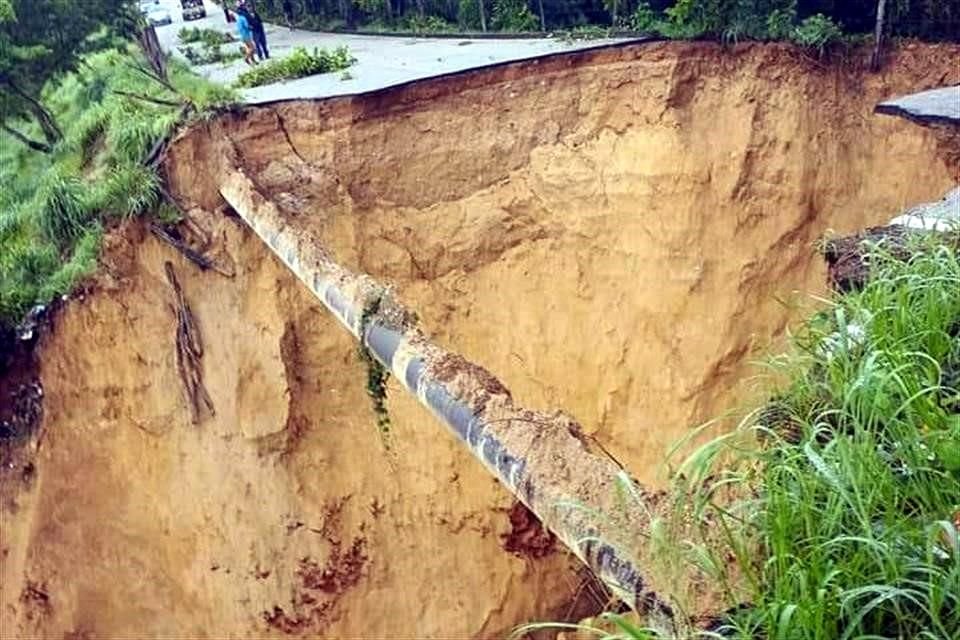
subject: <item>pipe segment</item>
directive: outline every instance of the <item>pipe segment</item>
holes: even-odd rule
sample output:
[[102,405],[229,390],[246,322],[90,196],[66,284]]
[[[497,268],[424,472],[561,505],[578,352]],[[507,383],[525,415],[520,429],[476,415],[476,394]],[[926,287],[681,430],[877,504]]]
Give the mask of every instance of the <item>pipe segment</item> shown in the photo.
[[[413,324],[410,314],[393,300],[388,289],[368,276],[353,274],[333,261],[326,251],[261,194],[241,168],[224,172],[220,191],[227,202],[284,263],[368,351],[395,376],[399,382],[455,434],[474,456],[620,598],[655,626],[669,633],[673,628],[673,611],[649,586],[642,573],[640,559],[650,517],[642,502],[643,493],[620,467],[606,455],[593,449],[576,422],[560,413],[543,414],[514,406],[509,393],[489,372],[445,350],[426,338]],[[437,363],[452,365],[445,373]]]

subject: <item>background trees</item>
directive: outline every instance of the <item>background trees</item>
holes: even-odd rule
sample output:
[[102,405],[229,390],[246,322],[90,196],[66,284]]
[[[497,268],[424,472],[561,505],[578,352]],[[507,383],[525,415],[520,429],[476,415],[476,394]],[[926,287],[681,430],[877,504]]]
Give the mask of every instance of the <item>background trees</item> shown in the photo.
[[[426,31],[459,28],[463,29],[511,31],[565,29],[587,24],[627,26],[665,21],[683,33],[721,34],[725,32],[745,37],[777,37],[776,28],[782,28],[786,17],[792,17],[797,25],[807,18],[821,14],[848,33],[871,33],[875,28],[878,0],[290,0],[296,21],[307,26],[328,28],[364,26],[410,28]],[[889,34],[934,39],[960,39],[960,0],[888,0],[885,4]],[[267,15],[281,16],[282,0],[259,0]]]
[[[47,151],[63,137],[61,127],[41,99],[41,92],[46,82],[59,74],[76,68],[83,54],[105,45],[108,28],[115,32],[132,32],[136,24],[132,0],[87,0],[80,2],[69,0],[0,0],[0,129],[35,150]],[[23,131],[22,120],[32,122],[40,132],[42,139],[35,139]]]

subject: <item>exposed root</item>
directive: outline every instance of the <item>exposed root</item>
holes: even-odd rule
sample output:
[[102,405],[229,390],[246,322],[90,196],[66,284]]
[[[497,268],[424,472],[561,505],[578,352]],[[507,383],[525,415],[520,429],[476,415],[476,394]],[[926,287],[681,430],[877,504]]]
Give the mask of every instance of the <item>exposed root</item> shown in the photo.
[[201,361],[203,354],[202,338],[191,310],[185,299],[181,286],[176,277],[172,264],[168,260],[164,265],[166,275],[175,293],[176,307],[172,309],[177,320],[176,343],[177,365],[179,374],[183,382],[191,412],[192,424],[199,424],[207,411],[211,417],[215,414],[214,404],[203,383]]
[[[150,224],[150,231],[159,239],[174,248],[202,270],[211,270],[231,279],[235,274],[234,270],[229,270],[217,264],[217,263],[191,247],[183,240],[167,229],[157,224]],[[206,244],[209,244],[209,237],[205,237]],[[190,220],[194,227],[198,228],[195,222]]]

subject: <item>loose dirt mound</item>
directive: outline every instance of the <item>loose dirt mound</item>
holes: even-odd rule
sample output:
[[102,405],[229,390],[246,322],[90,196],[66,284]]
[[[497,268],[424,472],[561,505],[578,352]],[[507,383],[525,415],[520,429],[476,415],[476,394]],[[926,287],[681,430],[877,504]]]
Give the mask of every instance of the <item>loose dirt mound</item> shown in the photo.
[[[656,484],[666,448],[698,421],[733,406],[752,354],[779,336],[792,315],[792,292],[821,288],[824,277],[813,243],[828,227],[844,233],[887,220],[901,206],[944,192],[958,172],[943,161],[936,133],[870,113],[879,99],[959,79],[956,47],[907,47],[881,76],[818,64],[782,47],[660,44],[514,65],[359,98],[254,109],[195,127],[174,145],[168,167],[171,189],[186,204],[212,212],[198,217],[223,259],[237,266],[235,278],[200,271],[137,226],[111,238],[95,293],[68,306],[43,347],[44,439],[30,487],[5,488],[1,539],[0,624],[13,637],[261,637],[291,633],[340,638],[496,637],[516,622],[567,613],[579,581],[565,553],[513,555],[502,548],[517,524],[506,517],[513,500],[412,400],[390,385],[391,453],[386,454],[366,388],[367,371],[349,337],[249,231],[218,212],[217,178],[224,162],[238,156],[257,185],[288,210],[306,218],[339,261],[391,281],[440,341],[496,372],[522,404],[566,408],[643,482]],[[202,380],[217,412],[193,425],[177,366],[177,318],[164,261],[172,261],[203,344]]]

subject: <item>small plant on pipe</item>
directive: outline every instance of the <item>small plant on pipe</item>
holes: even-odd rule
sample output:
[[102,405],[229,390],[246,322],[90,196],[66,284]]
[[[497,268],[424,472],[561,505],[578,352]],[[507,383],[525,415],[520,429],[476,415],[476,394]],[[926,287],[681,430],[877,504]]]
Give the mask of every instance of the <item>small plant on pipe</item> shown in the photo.
[[[384,448],[388,453],[391,449],[390,434],[391,423],[389,413],[386,405],[387,391],[386,385],[389,378],[389,370],[376,360],[362,340],[357,353],[364,364],[367,370],[366,390],[371,399],[377,426]],[[371,317],[378,312],[380,304],[380,298],[376,298],[364,308],[361,323],[361,336],[365,334],[365,329]]]

